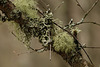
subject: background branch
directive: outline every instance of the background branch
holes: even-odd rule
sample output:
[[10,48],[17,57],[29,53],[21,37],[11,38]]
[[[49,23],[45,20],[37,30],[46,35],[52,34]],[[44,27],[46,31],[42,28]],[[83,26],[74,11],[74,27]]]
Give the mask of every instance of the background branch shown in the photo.
[[85,14],[82,19],[84,20],[87,16],[97,4],[99,1],[100,0],[96,0],[91,7]]
[[80,24],[86,24],[84,23],[88,24],[86,23],[90,24],[93,24],[99,26],[100,26],[100,24],[95,22],[82,22],[80,23],[76,23],[72,26],[82,25]]
[[77,4],[77,6],[79,6],[84,13],[85,13],[84,9],[82,7],[78,1],[79,0],[75,0]]

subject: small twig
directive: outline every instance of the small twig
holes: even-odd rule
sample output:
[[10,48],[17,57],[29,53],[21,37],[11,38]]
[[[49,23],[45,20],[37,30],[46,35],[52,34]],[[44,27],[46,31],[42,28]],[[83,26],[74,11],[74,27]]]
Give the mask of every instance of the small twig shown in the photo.
[[92,6],[85,14],[82,19],[84,20],[87,16],[97,4],[99,1],[100,0],[96,0]]
[[50,4],[46,4],[43,0],[39,0],[41,1],[40,4],[41,5],[43,4],[45,6],[40,6],[46,11],[48,9],[49,5]]
[[43,16],[44,16],[43,12],[38,9],[35,9]]
[[77,6],[79,6],[84,13],[85,13],[84,9],[82,7],[78,1],[79,0],[76,0]]
[[[33,51],[28,51],[23,53],[18,53],[15,51],[12,52],[19,56],[23,54],[32,53],[33,53],[34,50],[36,52],[41,53],[37,51],[41,50],[45,48],[35,49],[34,49],[31,47],[28,48],[32,50]],[[43,52],[43,51],[42,50],[42,52]]]
[[55,11],[65,2],[63,1],[54,9],[53,13],[55,13]]
[[95,22],[80,22],[82,23],[78,22],[73,25],[74,26],[75,26],[86,23],[94,24],[100,26],[100,24]]
[[[31,46],[27,46],[28,48],[36,52],[41,52],[45,51],[45,48],[44,47],[37,49],[32,48]],[[17,38],[17,37],[12,31],[11,33]],[[19,40],[19,39],[18,38],[18,40]],[[31,52],[30,51],[30,53],[31,53]]]
[[96,49],[100,49],[100,47],[89,47],[86,46],[82,48],[87,48]]
[[73,19],[71,19],[68,24],[69,25],[71,25],[73,23]]
[[35,49],[30,46],[28,48],[36,52],[40,52],[38,53],[45,51],[45,48],[44,47],[37,49]]
[[[83,17],[80,21],[73,25],[74,26],[78,25],[83,23],[85,19],[92,10],[97,4],[99,1],[100,0],[96,0],[89,10],[85,13]],[[97,23],[91,22],[92,23],[98,25]],[[79,4],[77,0],[75,1]],[[81,7],[80,6],[80,8],[81,8]]]
[[83,46],[81,47],[86,48],[91,48],[94,49],[92,48],[100,49],[100,47],[88,46],[85,45],[87,44],[83,44]]
[[51,60],[51,43],[50,45],[50,62]]
[[[42,0],[41,1],[46,7],[47,9],[49,6],[49,4],[47,4]],[[46,10],[45,7],[44,9]]]
[[[99,1],[100,0],[96,0],[95,2],[91,7],[84,15],[82,19],[78,22],[72,25],[74,26],[79,25],[85,23],[90,23],[100,26],[100,24],[99,24],[95,22],[84,22],[84,20],[87,16],[97,4]],[[82,8],[78,1],[76,0],[76,1],[78,5],[78,7],[79,5],[81,9]]]

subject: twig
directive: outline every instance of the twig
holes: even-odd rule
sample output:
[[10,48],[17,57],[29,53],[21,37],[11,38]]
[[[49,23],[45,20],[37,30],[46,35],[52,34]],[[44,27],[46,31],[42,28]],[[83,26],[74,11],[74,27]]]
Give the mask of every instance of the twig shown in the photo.
[[95,22],[80,22],[82,23],[78,22],[73,25],[74,26],[75,26],[86,23],[94,24],[98,26],[100,26],[100,24]]
[[92,65],[94,65],[88,54],[82,46],[82,45],[74,35],[73,35],[67,30],[55,23],[54,24],[60,28],[65,31],[75,39],[78,43],[87,56],[90,61]]
[[[88,23],[83,21],[85,20],[85,19],[92,10],[97,4],[99,1],[100,0],[96,0],[89,10],[85,13],[83,17],[80,21],[73,25],[74,26],[85,23]],[[98,24],[93,22],[88,22],[90,23],[94,23],[92,24],[100,25]],[[76,1],[78,4],[80,3],[76,0]],[[80,7],[81,9],[81,6]]]
[[29,45],[29,49],[30,49],[36,52],[40,52],[38,53],[45,51],[45,48],[44,47],[37,49],[35,49],[30,46]]
[[50,58],[49,58],[51,62],[51,43],[50,45]]
[[[16,51],[14,51],[12,52],[19,56],[23,54],[32,53],[33,53],[34,50],[36,52],[41,53],[37,51],[41,50],[45,48],[35,49],[31,48],[33,47],[28,47],[33,51],[28,51],[23,53],[16,53]],[[43,51],[42,50],[42,52],[43,52]]]
[[[42,2],[39,3],[44,10],[47,10],[49,4],[46,4],[43,0],[39,0]],[[47,7],[45,9],[44,5],[45,6]],[[43,5],[42,4],[43,2],[44,6]]]
[[55,11],[65,2],[63,1],[54,9],[53,13],[55,13]]
[[94,4],[92,6],[85,14],[83,17],[83,21],[87,16],[89,14],[99,1],[100,0],[96,0]]
[[89,47],[86,46],[82,48],[89,48],[96,49],[100,49],[100,47]]
[[85,13],[84,9],[82,7],[78,1],[79,0],[76,0],[77,6],[79,6],[84,13]]
[[43,16],[44,16],[43,12],[41,11],[37,8],[36,10]]
[[[84,20],[87,16],[89,14],[99,1],[100,0],[96,0],[94,4],[92,6],[84,15],[82,19],[78,22],[72,25],[74,26],[79,25],[85,23],[90,23],[95,24],[99,26],[100,26],[100,24],[99,24],[95,22],[84,22]],[[79,2],[76,0],[77,4]]]
[[[45,48],[44,47],[37,49],[32,48],[31,46],[27,46],[28,48],[36,52],[41,52],[45,51]],[[10,32],[17,38],[19,38],[12,32]],[[18,40],[19,40],[20,39],[18,39]],[[30,51],[30,53],[31,53],[31,52]]]

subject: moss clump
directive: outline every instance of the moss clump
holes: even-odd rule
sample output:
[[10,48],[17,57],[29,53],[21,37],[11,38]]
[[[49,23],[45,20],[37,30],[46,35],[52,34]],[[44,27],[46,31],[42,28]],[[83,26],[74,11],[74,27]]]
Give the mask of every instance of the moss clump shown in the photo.
[[68,33],[64,32],[60,33],[58,35],[54,36],[53,41],[54,39],[54,43],[53,46],[55,50],[55,51],[60,52],[60,51],[66,53],[67,53],[75,49],[76,45],[75,45],[73,37],[71,37]]

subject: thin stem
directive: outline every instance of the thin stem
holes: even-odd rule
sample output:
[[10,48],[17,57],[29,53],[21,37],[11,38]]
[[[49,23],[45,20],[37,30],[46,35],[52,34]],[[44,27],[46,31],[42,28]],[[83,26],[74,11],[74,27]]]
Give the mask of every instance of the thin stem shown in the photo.
[[[28,48],[36,52],[41,52],[45,51],[45,48],[44,47],[37,49],[32,48],[31,46],[27,46]],[[11,33],[17,38],[17,37],[12,31]],[[19,39],[18,38],[18,40],[19,40]],[[31,53],[31,52],[30,51],[30,53]]]
[[43,12],[38,9],[35,9],[43,16],[44,16]]
[[[89,10],[86,12],[81,20],[72,26],[75,26],[83,23],[85,19],[92,10],[97,4],[99,1],[100,0],[96,0]],[[92,22],[91,23],[98,25],[99,25],[99,24]],[[76,1],[78,4],[80,3],[76,0]],[[80,8],[82,8],[81,5]],[[86,23],[86,22],[85,21],[85,23]]]
[[76,23],[72,26],[75,26],[86,23],[94,24],[98,26],[100,26],[100,24],[95,22],[83,22],[79,23]]
[[96,49],[100,49],[100,47],[86,47],[88,46],[82,48],[89,48]]
[[97,4],[99,1],[100,0],[96,0],[92,6],[85,14],[83,17],[83,21],[87,16]]
[[77,6],[79,6],[84,13],[85,13],[85,12],[81,5],[78,1],[79,0],[76,0]]
[[51,43],[50,45],[50,62],[51,60]]
[[[36,52],[42,51],[40,52],[43,52],[45,50],[44,47],[37,49],[32,48],[30,45],[29,48],[30,49]],[[40,50],[44,49],[43,50],[43,51]]]
[[29,47],[32,51],[29,51],[23,53],[19,53],[17,54],[14,50],[14,53],[18,55],[18,56],[23,54],[32,53],[33,53],[34,50],[36,52],[37,52],[42,49],[45,49],[43,48],[37,49],[33,49],[30,45]]
[[61,7],[61,5],[65,2],[63,1],[54,9],[53,13],[55,13],[56,10],[60,7]]

